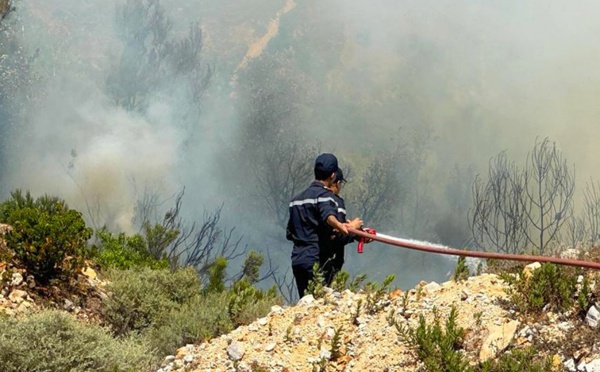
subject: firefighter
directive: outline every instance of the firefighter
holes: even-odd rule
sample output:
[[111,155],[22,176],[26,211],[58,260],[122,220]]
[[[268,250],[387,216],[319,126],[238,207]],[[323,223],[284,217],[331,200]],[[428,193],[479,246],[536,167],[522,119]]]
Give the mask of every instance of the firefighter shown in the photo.
[[338,169],[338,162],[336,157],[332,154],[325,153],[318,156],[315,162],[314,173],[315,179],[307,188],[292,199],[289,205],[289,219],[286,232],[286,238],[294,243],[291,257],[292,263],[292,269],[300,298],[304,296],[310,280],[314,278],[313,267],[315,263],[319,264],[320,244],[331,236],[331,227],[341,234],[348,235],[347,225],[337,220],[338,206],[333,193],[330,189],[335,181],[335,173]]
[[[344,246],[354,241],[355,237],[351,234],[345,235],[339,234],[332,230],[329,239],[322,241],[320,249],[320,267],[322,268],[325,280],[327,286],[330,286],[336,273],[340,271],[344,263]],[[358,218],[348,222],[346,218],[346,209],[344,199],[339,195],[346,181],[344,178],[342,170],[338,168],[335,180],[333,184],[330,188],[334,194],[334,198],[338,204],[336,217],[340,222],[345,223],[356,229],[361,229],[363,222]]]

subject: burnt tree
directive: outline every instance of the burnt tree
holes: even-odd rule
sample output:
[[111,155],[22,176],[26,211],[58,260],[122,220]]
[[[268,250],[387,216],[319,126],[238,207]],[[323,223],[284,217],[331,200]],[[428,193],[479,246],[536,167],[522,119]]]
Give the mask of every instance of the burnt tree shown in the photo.
[[492,246],[496,251],[507,253],[518,253],[524,248],[527,242],[527,231],[528,221],[525,209],[524,211],[526,194],[523,188],[523,175],[514,164],[508,160],[506,153],[502,152],[490,161],[488,179],[485,183],[479,176],[475,178],[472,192],[473,206],[469,214],[469,223],[473,237],[473,241],[478,248],[485,249]]
[[533,151],[529,153],[523,179],[523,187],[527,196],[523,200],[523,205],[528,223],[531,228],[526,230],[527,240],[541,254],[545,254],[565,223],[573,215],[573,195],[575,186],[574,173],[563,157],[561,152],[557,148],[555,143],[546,138],[542,142],[536,141]]
[[[532,151],[528,154],[525,168],[521,170],[508,160],[504,152],[493,158],[490,164],[488,180],[484,182],[477,176],[473,186],[473,205],[469,215],[470,226],[475,244],[481,248],[489,246],[506,253],[520,253],[528,246],[540,254],[547,253],[573,214],[574,175],[554,142],[545,139],[536,142]],[[574,236],[580,235],[580,222],[572,221],[566,232]]]

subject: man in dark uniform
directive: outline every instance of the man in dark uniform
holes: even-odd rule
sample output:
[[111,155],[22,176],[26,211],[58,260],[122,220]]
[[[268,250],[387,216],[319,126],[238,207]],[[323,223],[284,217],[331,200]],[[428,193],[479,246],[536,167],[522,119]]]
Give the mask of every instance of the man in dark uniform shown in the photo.
[[[327,287],[330,286],[336,273],[340,271],[344,263],[344,246],[354,241],[355,237],[352,234],[346,235],[337,234],[332,229],[330,239],[323,241],[320,248],[320,267],[322,268]],[[362,221],[358,218],[348,222],[346,216],[346,209],[344,199],[339,195],[346,181],[344,178],[342,170],[338,168],[334,184],[330,188],[334,194],[334,198],[338,204],[337,213],[337,218],[340,222],[345,223],[356,229],[362,228]]]
[[299,296],[303,297],[309,282],[314,277],[313,265],[320,262],[319,258],[320,250],[320,242],[326,239],[330,239],[332,227],[344,235],[348,234],[346,226],[337,219],[338,206],[333,193],[329,188],[335,181],[335,173],[338,169],[337,158],[332,154],[321,154],[316,159],[314,171],[315,179],[308,188],[293,198],[289,205],[290,216],[287,227],[286,238],[294,243],[291,257],[292,261],[292,269],[297,285]]

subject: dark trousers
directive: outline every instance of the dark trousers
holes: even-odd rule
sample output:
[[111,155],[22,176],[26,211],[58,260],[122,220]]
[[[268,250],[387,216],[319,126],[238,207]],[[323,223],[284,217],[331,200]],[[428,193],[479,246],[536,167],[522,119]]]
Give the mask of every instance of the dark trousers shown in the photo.
[[344,262],[343,249],[342,252],[338,251],[329,256],[325,256],[321,258],[320,266],[322,270],[325,281],[325,286],[331,286],[332,283],[335,276],[342,268]]
[[306,289],[307,289],[309,281],[314,279],[314,274],[312,269],[312,265],[293,265],[292,268],[293,273],[296,283],[299,295],[300,298],[304,297]]

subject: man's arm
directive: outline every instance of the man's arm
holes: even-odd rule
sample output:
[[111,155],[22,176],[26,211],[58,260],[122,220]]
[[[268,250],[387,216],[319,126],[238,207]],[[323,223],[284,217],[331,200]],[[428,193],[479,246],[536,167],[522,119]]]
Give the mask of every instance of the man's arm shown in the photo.
[[327,223],[340,232],[345,235],[348,235],[347,224],[339,222],[335,215],[329,215],[327,218]]

